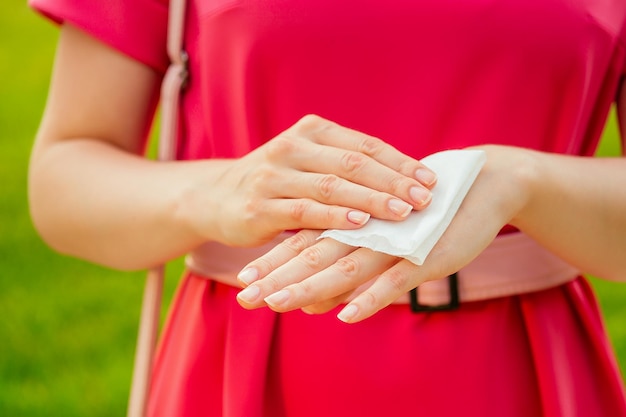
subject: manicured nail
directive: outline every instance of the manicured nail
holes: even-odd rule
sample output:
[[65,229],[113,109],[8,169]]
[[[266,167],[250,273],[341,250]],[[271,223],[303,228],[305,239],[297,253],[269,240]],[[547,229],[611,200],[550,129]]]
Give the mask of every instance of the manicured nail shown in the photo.
[[243,270],[237,275],[237,279],[247,285],[248,285],[257,280],[258,280],[259,276],[258,271],[254,268],[247,268]]
[[288,290],[281,290],[265,298],[264,301],[268,304],[272,306],[278,306],[286,302],[289,298],[290,294]]
[[346,323],[350,323],[353,318],[355,317],[358,312],[358,307],[355,305],[349,304],[343,309],[342,310],[337,316],[340,320]]
[[430,201],[432,197],[432,193],[428,190],[422,187],[412,187],[410,190],[410,195],[413,200],[419,205],[423,205]]
[[240,292],[238,293],[237,297],[243,301],[248,303],[252,303],[257,300],[260,294],[260,289],[259,287],[255,285],[251,285]]
[[370,218],[370,214],[360,211],[356,210],[352,210],[348,212],[347,216],[348,220],[355,224],[362,225],[366,223]]
[[406,217],[412,210],[412,206],[405,202],[401,200],[397,199],[392,199],[388,201],[388,206],[391,211],[401,216],[402,217]]
[[436,174],[429,170],[424,168],[420,168],[416,170],[415,175],[416,179],[423,184],[427,186],[430,186],[436,182],[437,178]]

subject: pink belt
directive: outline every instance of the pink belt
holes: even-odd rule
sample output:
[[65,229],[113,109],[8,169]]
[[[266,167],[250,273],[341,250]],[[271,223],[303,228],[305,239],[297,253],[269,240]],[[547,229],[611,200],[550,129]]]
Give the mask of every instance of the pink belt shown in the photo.
[[[511,233],[498,236],[479,256],[457,273],[458,283],[451,284],[449,279],[430,281],[420,285],[413,301],[425,306],[448,305],[454,292],[458,291],[458,299],[462,302],[483,300],[538,291],[554,287],[570,281],[581,275],[579,271],[535,242],[523,233]],[[213,242],[209,242],[197,248],[186,257],[186,265],[193,273],[236,287],[240,287],[235,277],[245,265],[264,254],[287,237],[289,233],[284,233],[267,244],[256,248],[233,248]],[[411,298],[408,293],[398,299],[395,303],[411,303]]]

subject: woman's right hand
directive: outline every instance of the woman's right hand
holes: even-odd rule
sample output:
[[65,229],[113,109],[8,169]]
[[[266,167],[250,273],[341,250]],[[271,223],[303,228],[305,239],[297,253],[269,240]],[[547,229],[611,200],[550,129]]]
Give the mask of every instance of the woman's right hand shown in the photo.
[[[365,224],[371,216],[382,219],[403,220],[413,209],[420,210],[430,204],[431,194],[429,190],[436,182],[435,174],[418,161],[403,154],[381,140],[347,128],[317,116],[307,115],[281,134],[242,158],[228,163],[217,178],[199,179],[188,192],[185,217],[195,230],[209,238],[231,246],[254,246],[267,242],[284,230],[299,229],[355,229]],[[207,210],[211,210],[211,216],[206,216]]]

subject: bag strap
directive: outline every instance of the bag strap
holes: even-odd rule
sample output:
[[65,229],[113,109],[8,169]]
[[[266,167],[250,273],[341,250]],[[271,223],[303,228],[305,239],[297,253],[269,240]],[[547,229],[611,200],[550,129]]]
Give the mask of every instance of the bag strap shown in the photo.
[[[187,55],[183,49],[185,6],[185,0],[170,0],[168,17],[167,50],[171,62],[163,80],[161,88],[161,120],[158,151],[158,159],[164,161],[175,159],[178,130],[180,93],[188,78],[187,63]],[[148,272],[144,289],[131,387],[127,413],[128,417],[145,417],[150,385],[152,367],[158,332],[161,308],[161,301],[165,267],[161,265],[152,269]]]

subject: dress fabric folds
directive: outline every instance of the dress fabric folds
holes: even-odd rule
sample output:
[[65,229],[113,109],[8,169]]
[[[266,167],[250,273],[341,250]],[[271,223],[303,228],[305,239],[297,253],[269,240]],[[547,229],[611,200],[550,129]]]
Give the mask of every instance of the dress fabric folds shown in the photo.
[[367,416],[403,415],[422,416],[538,416],[561,417],[626,416],[621,378],[603,327],[597,304],[586,280],[580,278],[566,285],[536,293],[462,304],[458,311],[412,314],[406,305],[392,305],[362,324],[347,326],[331,315],[312,316],[298,311],[279,315],[267,310],[248,311],[241,309],[235,300],[236,289],[189,273],[179,289],[160,348],[151,396],[150,415],[159,416],[297,417],[362,415]]

